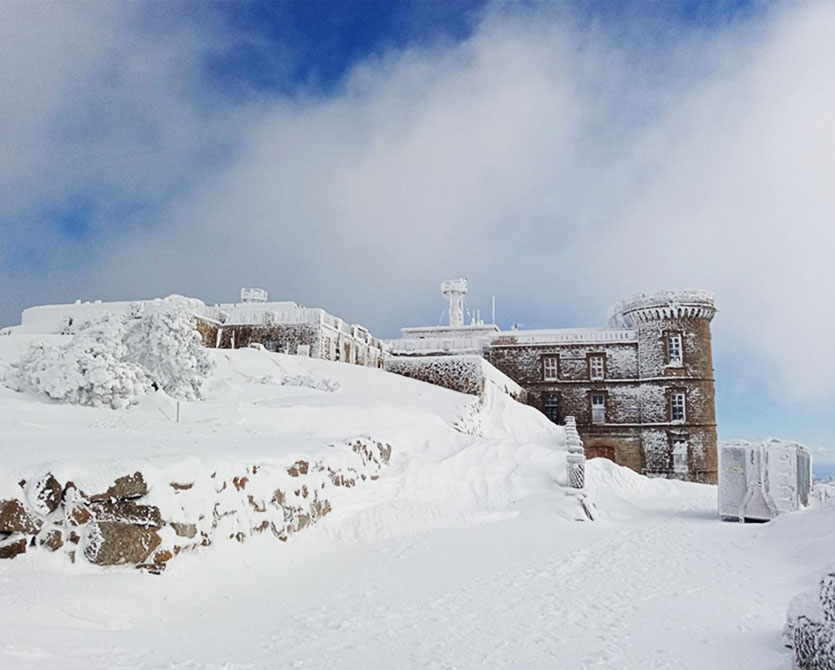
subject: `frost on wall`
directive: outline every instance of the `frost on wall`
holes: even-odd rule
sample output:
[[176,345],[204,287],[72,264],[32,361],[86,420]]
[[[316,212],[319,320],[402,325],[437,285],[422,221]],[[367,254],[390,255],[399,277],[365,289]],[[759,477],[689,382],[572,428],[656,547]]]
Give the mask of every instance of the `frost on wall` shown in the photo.
[[476,355],[450,356],[393,357],[386,361],[386,371],[423,381],[471,395],[483,395],[487,381],[491,383],[498,389],[523,403],[527,396],[525,390],[513,380],[480,356]]
[[106,314],[79,327],[68,344],[57,346],[41,342],[33,344],[6,381],[9,386],[17,390],[34,392],[60,402],[117,409],[128,405],[134,399],[156,388],[178,398],[197,399],[202,398],[202,386],[212,369],[212,364],[201,344],[201,340],[189,317],[175,301],[170,301],[168,310],[132,319],[123,314]]
[[478,356],[428,356],[426,357],[400,357],[387,360],[386,365],[387,371],[423,381],[454,390],[469,394],[477,395],[481,393],[483,386],[483,377],[481,365],[482,358]]

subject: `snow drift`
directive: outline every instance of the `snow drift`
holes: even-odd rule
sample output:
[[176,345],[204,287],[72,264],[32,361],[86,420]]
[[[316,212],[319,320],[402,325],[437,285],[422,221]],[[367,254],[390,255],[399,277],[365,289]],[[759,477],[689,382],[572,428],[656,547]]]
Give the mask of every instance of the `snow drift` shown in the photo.
[[[497,511],[519,498],[564,484],[563,432],[534,409],[520,404],[489,381],[478,398],[373,369],[267,352],[261,349],[201,350],[208,363],[195,366],[179,346],[185,339],[164,312],[141,319],[128,330],[122,316],[97,320],[63,343],[36,344],[20,358],[23,334],[0,338],[0,360],[34,383],[0,391],[0,424],[10,439],[1,446],[0,497],[10,519],[0,530],[8,534],[0,544],[0,555],[43,549],[100,564],[132,564],[159,571],[173,556],[226,539],[241,541],[261,533],[283,540],[334,511],[349,514],[346,533],[393,533],[387,522],[390,506],[413,510],[406,528],[402,522],[396,532],[417,532],[429,526],[459,524]],[[205,401],[174,402],[168,380],[192,385],[188,372],[199,369]],[[139,371],[159,381],[159,390],[124,403],[130,383],[112,383],[115,378],[139,384],[124,371]],[[102,365],[101,378],[117,370],[126,373],[104,382],[78,381],[80,358],[69,353],[80,352]],[[77,394],[71,399],[84,408],[39,401],[46,388],[61,396],[49,383]],[[117,494],[118,482],[135,476],[143,481],[141,493]],[[45,506],[31,490],[49,490],[54,500]],[[186,374],[171,369],[173,360],[185,359]],[[572,518],[571,502],[566,500],[564,516]]]

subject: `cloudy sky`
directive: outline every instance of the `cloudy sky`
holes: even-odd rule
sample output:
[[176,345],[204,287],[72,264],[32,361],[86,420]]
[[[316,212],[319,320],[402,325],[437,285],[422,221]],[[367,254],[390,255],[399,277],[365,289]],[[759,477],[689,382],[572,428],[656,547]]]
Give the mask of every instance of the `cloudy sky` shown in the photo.
[[835,11],[833,3],[344,3],[19,3],[0,0],[0,325],[15,324],[24,306],[87,299],[131,299],[181,293],[213,302],[234,300],[241,286],[264,286],[273,297],[319,306],[391,338],[402,325],[437,325],[444,306],[437,287],[442,279],[465,275],[471,283],[470,305],[486,314],[495,294],[500,326],[555,327],[604,324],[608,304],[631,292],[690,286],[714,291],[721,311],[713,321],[720,438],[778,436],[801,440],[815,447],[820,465],[835,467],[835,177]]

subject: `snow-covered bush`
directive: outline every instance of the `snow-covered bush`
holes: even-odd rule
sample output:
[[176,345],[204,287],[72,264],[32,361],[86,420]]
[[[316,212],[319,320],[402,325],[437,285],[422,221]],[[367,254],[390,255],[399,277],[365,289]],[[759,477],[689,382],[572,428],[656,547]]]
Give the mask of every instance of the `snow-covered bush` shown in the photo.
[[137,365],[125,360],[126,318],[122,315],[107,315],[81,328],[67,345],[57,346],[41,342],[34,343],[24,357],[16,366],[16,374],[11,377],[12,384],[19,390],[30,390],[66,403],[117,408],[127,405],[133,397],[146,393],[150,385],[147,374]]
[[171,301],[160,310],[139,318],[129,319],[123,314],[109,314],[79,327],[69,343],[59,346],[39,342],[32,345],[6,383],[13,388],[32,391],[64,403],[120,408],[153,389],[160,389],[174,397],[193,400],[203,398],[202,388],[213,367],[188,314],[177,301]]
[[143,368],[155,386],[173,397],[194,400],[203,398],[203,384],[211,372],[213,363],[202,345],[200,336],[194,327],[192,317],[186,312],[172,304],[170,309],[150,314],[135,321],[129,330],[125,341],[127,349],[125,359]]
[[793,600],[790,606],[785,632],[789,635],[788,645],[794,649],[795,667],[799,670],[835,670],[835,566],[822,577],[816,599],[810,594],[804,594]]

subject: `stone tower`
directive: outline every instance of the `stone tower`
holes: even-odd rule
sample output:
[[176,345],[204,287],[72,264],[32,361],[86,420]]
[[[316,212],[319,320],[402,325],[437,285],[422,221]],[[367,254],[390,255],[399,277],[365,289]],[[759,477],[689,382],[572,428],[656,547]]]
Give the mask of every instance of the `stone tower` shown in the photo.
[[649,475],[678,477],[695,481],[715,483],[717,476],[717,447],[713,368],[710,323],[716,311],[713,296],[704,291],[665,291],[630,296],[613,307],[610,313],[610,325],[630,328],[636,330],[638,343],[638,378],[641,385],[638,397],[644,466],[643,471]]

